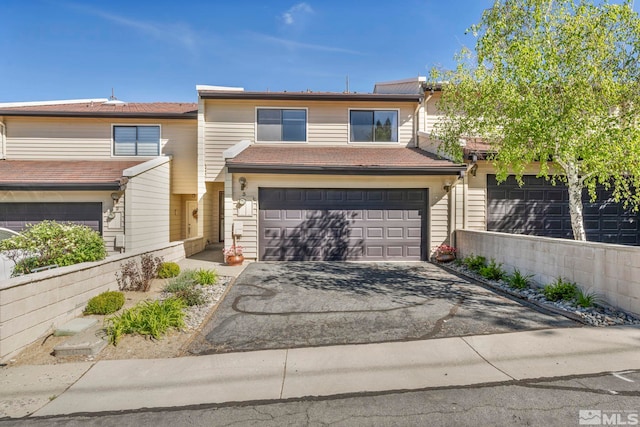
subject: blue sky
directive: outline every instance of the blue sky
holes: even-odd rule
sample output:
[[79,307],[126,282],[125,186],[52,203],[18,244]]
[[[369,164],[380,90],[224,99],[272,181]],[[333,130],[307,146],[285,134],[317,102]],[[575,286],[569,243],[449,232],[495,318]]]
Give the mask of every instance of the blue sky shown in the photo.
[[371,92],[374,82],[425,75],[433,65],[451,67],[454,54],[463,44],[473,48],[474,38],[464,30],[479,20],[482,12],[493,0],[399,0],[391,1],[309,0],[304,2],[288,1],[162,1],[121,0],[99,1],[77,0],[3,0],[0,29],[0,102],[108,97],[113,87],[117,98],[131,102],[172,101],[196,102],[195,84],[241,86],[247,90],[296,91],[310,89],[316,91],[343,91],[348,74],[351,91]]

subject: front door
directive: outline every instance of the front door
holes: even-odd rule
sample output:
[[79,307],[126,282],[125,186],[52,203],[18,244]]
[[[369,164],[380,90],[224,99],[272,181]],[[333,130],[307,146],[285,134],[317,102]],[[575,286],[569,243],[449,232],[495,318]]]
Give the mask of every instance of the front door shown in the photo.
[[186,235],[187,239],[189,238],[196,237],[198,233],[198,201],[187,201],[186,206],[186,227],[187,225]]

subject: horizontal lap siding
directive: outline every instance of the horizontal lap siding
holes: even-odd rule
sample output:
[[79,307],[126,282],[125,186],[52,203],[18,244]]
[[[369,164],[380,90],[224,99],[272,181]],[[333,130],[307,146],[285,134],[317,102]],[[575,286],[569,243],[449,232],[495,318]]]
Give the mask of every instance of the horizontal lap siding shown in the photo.
[[197,182],[196,168],[197,128],[197,120],[130,119],[114,118],[77,118],[5,117],[6,131],[6,153],[9,160],[135,160],[143,161],[149,157],[125,157],[112,155],[112,125],[117,124],[140,125],[161,125],[161,153],[173,156],[174,193],[195,193]]
[[[256,107],[308,108],[307,143],[301,143],[307,146],[366,146],[366,143],[349,144],[349,109],[399,109],[399,144],[379,144],[375,146],[414,146],[413,114],[417,105],[412,103],[392,104],[376,102],[345,102],[261,101],[233,101],[205,100],[204,151],[207,180],[222,180],[221,174],[224,164],[221,152],[243,140],[255,141]],[[293,147],[301,144],[289,143]]]

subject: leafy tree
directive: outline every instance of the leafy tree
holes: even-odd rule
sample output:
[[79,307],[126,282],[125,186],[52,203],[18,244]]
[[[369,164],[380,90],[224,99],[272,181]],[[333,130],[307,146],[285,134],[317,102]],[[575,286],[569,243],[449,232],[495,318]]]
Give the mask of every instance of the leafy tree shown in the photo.
[[479,23],[469,28],[476,38],[475,57],[468,48],[458,53],[455,71],[432,71],[433,81],[443,81],[443,93],[439,105],[443,116],[434,129],[434,137],[440,140],[445,152],[461,157],[460,138],[479,136],[487,141],[495,153],[491,156],[499,181],[504,181],[509,174],[514,174],[521,185],[525,168],[534,163],[539,165],[538,176],[566,183],[568,188],[572,229],[576,240],[586,240],[583,222],[582,191],[585,187],[593,200],[598,183],[611,190],[615,199],[637,210],[640,203],[640,196],[635,189],[640,188],[640,20],[628,0],[621,4],[597,3],[587,0],[496,0],[492,8],[485,11]]

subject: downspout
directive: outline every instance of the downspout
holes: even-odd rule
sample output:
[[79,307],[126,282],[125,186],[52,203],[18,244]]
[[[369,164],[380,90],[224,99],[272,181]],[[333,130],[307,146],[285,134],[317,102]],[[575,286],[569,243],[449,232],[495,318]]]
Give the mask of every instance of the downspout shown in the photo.
[[[427,113],[427,104],[429,100],[433,97],[433,95],[432,91],[430,91],[428,96],[424,97],[423,98],[421,105],[423,109],[423,116],[424,130],[426,133]],[[418,126],[416,134],[416,145],[418,149],[419,147],[419,138],[417,134],[421,131],[421,130],[418,123]],[[425,90],[426,95],[426,91],[424,87],[423,90]]]
[[6,126],[4,122],[0,121],[0,159],[6,159]]
[[419,112],[421,105],[419,102],[414,112],[414,126],[413,124],[414,130],[414,144],[415,148],[419,148],[419,134],[418,136],[419,130]]

